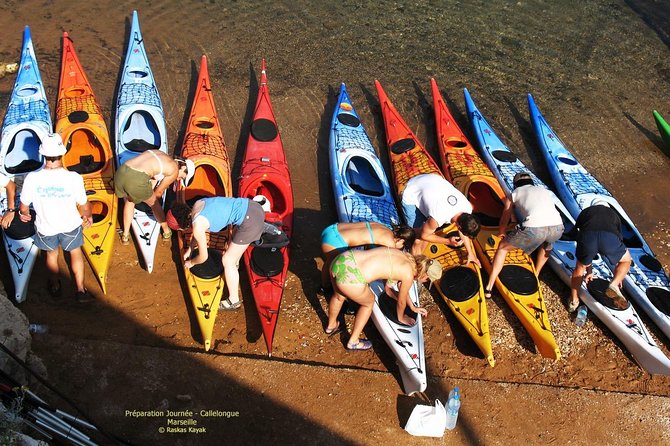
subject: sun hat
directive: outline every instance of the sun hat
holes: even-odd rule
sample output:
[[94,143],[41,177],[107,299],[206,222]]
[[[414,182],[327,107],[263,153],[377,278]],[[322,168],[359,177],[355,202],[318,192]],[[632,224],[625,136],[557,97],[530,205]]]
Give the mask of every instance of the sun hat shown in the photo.
[[43,140],[39,148],[39,153],[46,157],[54,157],[63,156],[67,151],[63,143],[60,135],[56,133],[47,135]]
[[186,167],[186,176],[184,180],[184,184],[187,186],[189,184],[193,177],[195,173],[195,164],[192,160],[188,159],[184,160]]
[[270,201],[263,195],[255,195],[252,200],[260,204],[264,211],[267,212],[271,212],[271,208]]
[[434,260],[430,260],[430,263],[426,271],[426,273],[431,282],[441,279],[443,271],[442,272],[442,267],[439,261]]

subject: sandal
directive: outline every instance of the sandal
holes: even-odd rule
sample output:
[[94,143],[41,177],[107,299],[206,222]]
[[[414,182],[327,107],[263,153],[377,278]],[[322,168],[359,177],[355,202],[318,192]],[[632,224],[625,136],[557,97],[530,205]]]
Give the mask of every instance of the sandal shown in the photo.
[[368,350],[372,348],[372,342],[366,339],[359,339],[359,340],[356,344],[347,343],[347,350],[353,351],[360,350]]
[[241,306],[241,301],[238,301],[234,303],[229,300],[229,298],[226,298],[220,302],[219,309],[219,310],[226,311],[231,311],[239,309]]
[[492,297],[492,290],[486,289],[484,291],[484,295],[485,299],[491,299]]
[[123,234],[123,232],[120,236],[120,241],[122,245],[128,245],[130,242],[130,234]]
[[162,240],[167,241],[171,239],[172,237],[172,230],[170,229],[166,230],[168,231],[163,231],[162,236]]
[[60,279],[49,279],[48,282],[48,291],[51,296],[55,298],[56,297],[60,297],[62,293]]
[[75,297],[76,301],[79,303],[86,303],[94,301],[95,299],[93,295],[89,293],[88,289],[84,289],[84,291],[77,291]]
[[340,326],[340,322],[338,320],[337,323],[336,327],[332,328],[333,329],[326,328],[324,331],[327,336],[331,337],[341,332],[342,330]]

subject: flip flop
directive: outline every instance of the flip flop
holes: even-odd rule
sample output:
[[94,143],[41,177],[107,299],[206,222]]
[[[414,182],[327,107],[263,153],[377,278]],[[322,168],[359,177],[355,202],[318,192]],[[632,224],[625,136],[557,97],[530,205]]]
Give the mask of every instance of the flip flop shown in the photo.
[[168,231],[164,231],[162,234],[162,239],[165,241],[167,241],[171,239],[172,237],[172,230],[169,229]]
[[48,282],[48,290],[49,294],[53,297],[60,297],[62,293],[61,284],[60,279],[54,279],[56,280],[49,279]]
[[238,302],[233,303],[227,298],[220,302],[219,309],[220,310],[227,311],[231,311],[239,309],[241,306],[241,301],[236,301]]
[[121,244],[124,245],[128,245],[130,242],[130,234],[121,234],[120,239]]
[[571,313],[577,310],[578,307],[580,302],[579,303],[579,299],[576,303],[572,301],[570,303],[568,307],[568,311]]
[[324,331],[327,336],[330,337],[331,337],[341,332],[342,330],[340,326],[340,322],[338,320],[335,328],[330,329],[326,328]]
[[372,342],[366,339],[359,339],[358,343],[353,344],[347,343],[347,350],[351,351],[355,351],[360,350],[360,351],[372,349]]
[[485,299],[491,299],[492,297],[492,290],[489,290],[485,289],[484,291],[484,295]]

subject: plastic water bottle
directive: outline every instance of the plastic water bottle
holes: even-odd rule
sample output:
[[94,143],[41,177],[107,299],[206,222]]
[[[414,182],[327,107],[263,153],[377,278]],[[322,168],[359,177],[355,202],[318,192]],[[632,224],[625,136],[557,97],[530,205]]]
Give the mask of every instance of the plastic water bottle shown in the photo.
[[582,304],[580,305],[579,305],[575,319],[575,323],[578,327],[582,327],[585,323],[587,318],[588,311],[587,307],[583,304]]
[[44,324],[29,324],[29,332],[32,333],[36,333],[40,334],[47,333],[49,328],[48,325]]
[[455,428],[457,422],[458,414],[461,405],[460,396],[460,392],[459,387],[455,387],[450,394],[448,401],[446,410],[447,414],[446,429],[451,430]]

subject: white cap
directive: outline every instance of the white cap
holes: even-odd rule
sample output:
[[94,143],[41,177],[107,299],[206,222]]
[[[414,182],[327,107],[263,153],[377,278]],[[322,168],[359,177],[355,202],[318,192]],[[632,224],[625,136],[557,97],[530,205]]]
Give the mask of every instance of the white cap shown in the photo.
[[270,201],[263,195],[256,195],[252,200],[259,203],[265,212],[271,212],[271,210]]
[[591,202],[591,206],[595,206],[599,205],[604,206],[608,206],[609,208],[609,203],[604,199],[600,197],[595,197]]
[[192,160],[188,159],[185,160],[186,168],[186,176],[184,180],[185,185],[188,185],[193,177],[195,173],[195,164]]
[[63,143],[60,135],[56,133],[47,135],[43,140],[39,148],[39,153],[46,157],[54,157],[63,156],[67,151]]

